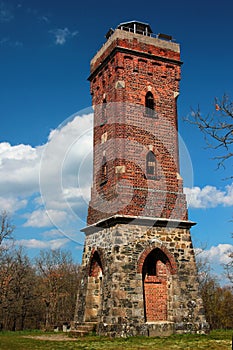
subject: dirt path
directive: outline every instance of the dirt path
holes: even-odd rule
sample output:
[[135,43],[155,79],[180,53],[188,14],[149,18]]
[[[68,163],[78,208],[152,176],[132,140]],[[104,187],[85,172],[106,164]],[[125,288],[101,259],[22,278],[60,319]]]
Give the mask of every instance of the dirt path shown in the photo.
[[22,337],[27,338],[28,338],[40,340],[58,341],[74,341],[77,339],[70,337],[66,336],[68,335],[58,334],[44,334],[46,335],[30,336],[31,335],[25,336]]

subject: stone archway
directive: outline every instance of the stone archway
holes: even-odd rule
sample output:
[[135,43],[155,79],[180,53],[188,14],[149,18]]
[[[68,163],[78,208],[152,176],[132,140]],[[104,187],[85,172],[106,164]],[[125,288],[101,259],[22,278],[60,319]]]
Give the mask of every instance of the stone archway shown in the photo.
[[99,314],[102,302],[102,287],[103,269],[101,259],[98,251],[94,251],[91,256],[89,266],[89,267],[86,298],[85,303],[86,303],[85,312],[84,318],[85,322],[98,322],[98,314]]
[[171,269],[170,262],[168,258],[164,252],[160,248],[155,248],[147,255],[144,261],[142,268],[143,293],[144,301],[144,310],[145,318],[146,322],[168,321],[168,280],[170,273]]

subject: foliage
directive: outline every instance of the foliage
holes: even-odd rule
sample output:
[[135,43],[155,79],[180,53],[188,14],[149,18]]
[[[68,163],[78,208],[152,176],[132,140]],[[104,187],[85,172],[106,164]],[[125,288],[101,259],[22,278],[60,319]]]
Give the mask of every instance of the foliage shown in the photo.
[[15,249],[0,256],[0,288],[1,292],[0,297],[0,310],[1,328],[8,330],[19,330],[37,328],[43,328],[50,329],[57,325],[61,326],[64,323],[68,323],[73,320],[75,307],[78,277],[78,265],[73,263],[72,259],[69,253],[58,250],[42,252],[36,260],[36,264],[32,264],[21,248]]
[[221,288],[214,279],[211,279],[202,286],[201,293],[204,305],[206,318],[212,330],[213,329],[217,329],[221,328],[225,329],[229,329],[233,328],[233,296],[232,289],[226,286]]
[[1,291],[0,304],[1,328],[13,330],[20,329],[24,329],[26,325],[30,323],[36,314],[37,300],[36,283],[35,285],[36,277],[35,272],[28,258],[23,252],[21,248],[17,249],[14,249],[2,256],[0,268],[0,285]]
[[78,284],[78,266],[74,264],[70,253],[59,250],[50,250],[48,251],[41,251],[39,257],[36,258],[36,266],[41,284],[40,292],[40,296],[45,308],[45,327],[46,329],[66,323],[73,319],[75,307]]
[[40,253],[36,260],[35,264],[30,260],[21,247],[16,247],[13,242],[11,245],[5,243],[7,239],[12,239],[14,226],[11,224],[8,213],[4,212],[0,215],[1,228],[0,235],[0,330],[12,330],[35,329],[44,328],[49,329],[59,324],[68,323],[73,320],[75,307],[79,266],[72,261],[71,253],[58,250],[49,250]]
[[220,286],[216,276],[212,275],[210,265],[207,259],[203,260],[197,254],[197,265],[199,276],[199,280],[200,292],[203,302],[205,313],[206,319],[209,324],[211,329],[233,329],[233,291],[231,286]]

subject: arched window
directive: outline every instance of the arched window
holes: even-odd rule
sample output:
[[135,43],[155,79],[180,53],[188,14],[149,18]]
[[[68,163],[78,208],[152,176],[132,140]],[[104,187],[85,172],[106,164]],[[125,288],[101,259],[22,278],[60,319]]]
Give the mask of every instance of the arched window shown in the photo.
[[103,156],[101,167],[101,179],[100,184],[103,185],[107,182],[108,178],[108,172],[107,165],[107,161],[105,156]]
[[106,106],[107,108],[107,103],[106,99],[104,99],[102,104],[101,115],[101,125],[102,125],[106,124],[107,120],[107,113]]
[[96,277],[101,277],[102,275],[102,269],[103,271],[101,260],[98,252],[96,251],[95,251],[91,260],[90,265],[89,276]]
[[151,151],[149,151],[146,158],[146,172],[149,177],[155,177],[156,175],[156,158],[153,152]]
[[155,117],[155,113],[154,108],[155,106],[153,94],[149,91],[146,95],[145,98],[146,116],[151,117]]

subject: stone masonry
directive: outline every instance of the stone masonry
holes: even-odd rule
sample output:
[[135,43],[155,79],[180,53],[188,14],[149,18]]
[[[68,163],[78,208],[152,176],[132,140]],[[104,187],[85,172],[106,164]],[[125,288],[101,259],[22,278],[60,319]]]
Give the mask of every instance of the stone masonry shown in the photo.
[[[116,219],[115,224],[111,226],[94,233],[87,234],[85,247],[83,255],[83,275],[80,287],[76,323],[89,322],[97,322],[97,329],[100,334],[115,336],[124,335],[165,335],[173,333],[196,332],[204,332],[207,326],[202,305],[202,301],[198,294],[198,283],[193,249],[189,230],[185,223],[179,227],[167,227],[163,221],[157,223],[156,227],[145,226],[140,220],[135,220],[136,223],[118,224]],[[149,271],[150,256],[157,266],[157,271]]]
[[202,333],[208,329],[199,292],[195,258],[189,229],[196,223],[189,221],[182,180],[179,171],[178,129],[177,116],[177,98],[179,94],[180,69],[181,65],[179,45],[171,40],[171,36],[161,35],[154,37],[149,24],[133,21],[120,24],[116,30],[110,30],[107,34],[107,41],[92,59],[90,78],[92,99],[94,108],[94,138],[93,183],[88,211],[87,227],[82,230],[86,235],[74,323],[77,330],[85,326],[94,327],[99,334],[115,336],[147,335],[145,336],[168,335],[174,333]]

